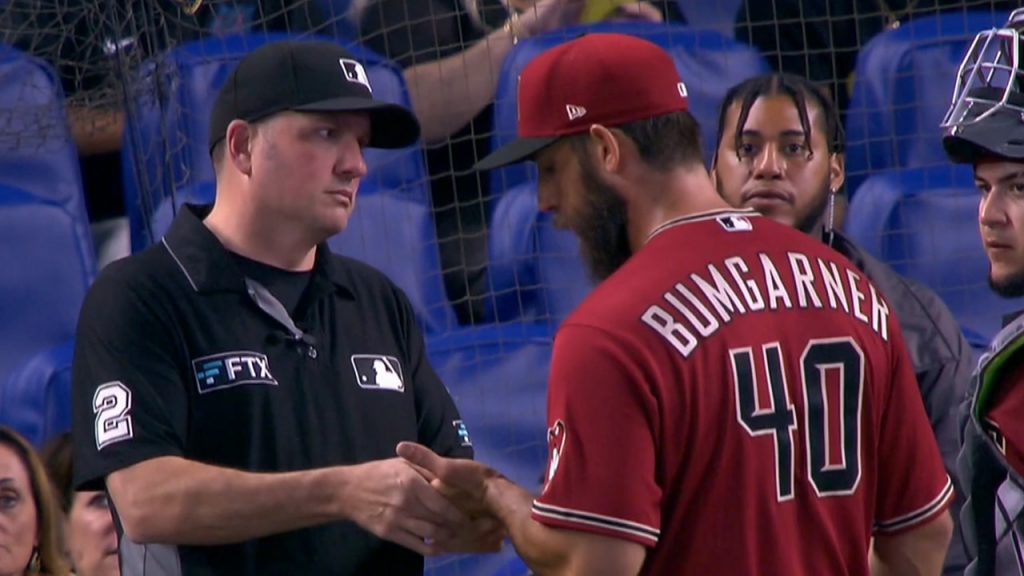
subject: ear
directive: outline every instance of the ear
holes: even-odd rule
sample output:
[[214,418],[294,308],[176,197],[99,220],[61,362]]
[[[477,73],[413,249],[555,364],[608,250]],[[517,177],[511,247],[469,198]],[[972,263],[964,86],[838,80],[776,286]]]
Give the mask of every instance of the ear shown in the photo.
[[226,158],[238,171],[247,176],[252,176],[252,160],[253,138],[255,131],[252,125],[236,118],[227,127],[225,140],[226,144],[225,154]]
[[838,152],[830,155],[829,163],[830,179],[830,190],[839,191],[845,181],[845,154]]
[[599,124],[591,125],[589,133],[591,142],[595,146],[597,154],[596,165],[600,166],[605,171],[609,173],[614,173],[619,171],[621,167],[621,161],[622,149],[620,143],[611,130]]

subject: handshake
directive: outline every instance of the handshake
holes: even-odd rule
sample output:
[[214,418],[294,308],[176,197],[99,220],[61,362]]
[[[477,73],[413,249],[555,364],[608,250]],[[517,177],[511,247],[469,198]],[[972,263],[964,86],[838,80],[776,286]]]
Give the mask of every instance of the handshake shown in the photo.
[[359,466],[351,487],[351,520],[380,538],[394,542],[426,556],[498,552],[507,533],[507,525],[519,514],[529,515],[530,495],[492,469],[476,461],[441,457],[425,446],[403,441],[397,448],[398,458],[371,462]]

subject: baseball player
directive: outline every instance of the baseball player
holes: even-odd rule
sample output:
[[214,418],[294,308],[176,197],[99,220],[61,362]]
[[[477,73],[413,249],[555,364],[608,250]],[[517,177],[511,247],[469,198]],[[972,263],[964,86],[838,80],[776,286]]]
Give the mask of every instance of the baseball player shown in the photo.
[[951,522],[946,509],[953,492],[926,417],[898,323],[882,293],[839,254],[809,236],[747,210],[732,208],[718,195],[703,164],[697,124],[688,111],[687,89],[668,54],[648,41],[622,35],[590,34],[552,49],[530,63],[519,78],[519,138],[480,162],[483,169],[529,159],[537,162],[539,207],[579,237],[584,260],[601,283],[561,326],[554,343],[548,398],[550,459],[541,494],[530,494],[480,463],[441,458],[425,447],[403,442],[398,450],[469,514],[490,511],[503,521],[520,556],[540,574],[749,575],[938,574],[949,542]]
[[[943,123],[946,132],[943,143],[952,162],[972,165],[980,197],[978,215],[979,232],[990,264],[989,286],[1002,297],[1017,298],[1024,294],[1024,97],[1019,79],[1022,68],[1018,52],[1024,23],[1024,9],[1013,12],[1005,27],[979,33],[962,61],[951,104]],[[963,447],[958,462],[960,479],[968,498],[960,514],[970,561],[966,574],[970,576],[1024,574],[1024,518],[1020,515],[1024,504],[1024,425],[1024,397],[1019,383],[1023,375],[1020,350],[1024,318],[1009,318],[979,362],[969,395],[962,407]]]

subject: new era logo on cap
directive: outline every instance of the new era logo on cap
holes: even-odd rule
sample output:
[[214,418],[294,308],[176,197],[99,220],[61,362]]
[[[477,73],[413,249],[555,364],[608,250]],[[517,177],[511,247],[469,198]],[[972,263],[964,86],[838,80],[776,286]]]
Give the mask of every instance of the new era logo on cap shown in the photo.
[[368,76],[363,65],[353,59],[341,58],[339,62],[346,78],[350,81],[364,85],[372,94],[372,88],[370,84]]
[[587,112],[586,108],[580,106],[570,105],[566,105],[566,110],[570,121],[583,117]]

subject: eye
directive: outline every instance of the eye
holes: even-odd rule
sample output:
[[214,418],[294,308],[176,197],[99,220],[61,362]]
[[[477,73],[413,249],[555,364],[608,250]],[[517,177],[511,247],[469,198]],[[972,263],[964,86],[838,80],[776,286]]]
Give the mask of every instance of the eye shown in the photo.
[[1024,182],[1015,182],[1010,185],[1010,191],[1013,195],[1018,196],[1024,196]]
[[982,198],[987,197],[990,191],[990,187],[987,183],[981,182],[976,182],[975,185],[976,188],[979,192]]
[[104,509],[109,509],[109,499],[106,493],[100,492],[91,497],[89,500],[89,507]]
[[784,145],[784,154],[791,156],[802,156],[806,155],[807,148],[805,144],[801,142],[792,142]]
[[317,132],[318,136],[326,140],[333,140],[337,132],[336,128],[330,127],[320,127]]
[[750,143],[741,143],[737,149],[737,153],[740,158],[750,158],[755,156],[758,152],[757,148],[754,144]]
[[17,506],[20,501],[20,497],[16,494],[12,493],[5,493],[0,496],[0,509],[7,510],[12,509]]

